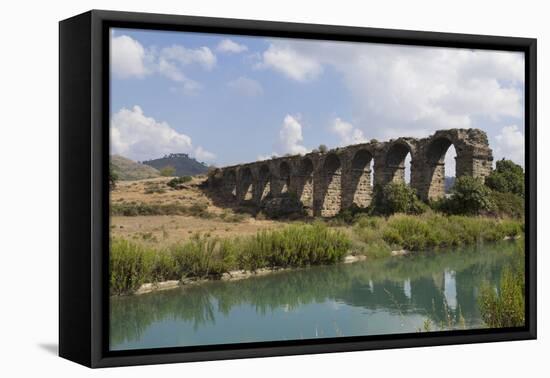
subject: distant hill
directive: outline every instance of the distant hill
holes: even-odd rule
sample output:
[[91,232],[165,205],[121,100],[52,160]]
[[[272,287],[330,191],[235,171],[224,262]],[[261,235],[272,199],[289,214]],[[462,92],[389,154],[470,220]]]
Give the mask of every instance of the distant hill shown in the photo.
[[124,181],[131,180],[137,180],[153,178],[161,176],[158,170],[148,165],[141,164],[127,158],[117,155],[111,155],[111,163],[114,171],[117,175],[119,179]]
[[450,193],[451,188],[454,186],[455,181],[455,177],[450,177],[446,176],[445,179],[445,193]]
[[204,163],[198,161],[187,154],[182,153],[168,154],[162,158],[145,161],[141,162],[144,164],[155,168],[158,170],[169,166],[175,168],[176,172],[175,173],[176,176],[184,176],[188,175],[191,176],[199,174],[206,173],[209,167]]

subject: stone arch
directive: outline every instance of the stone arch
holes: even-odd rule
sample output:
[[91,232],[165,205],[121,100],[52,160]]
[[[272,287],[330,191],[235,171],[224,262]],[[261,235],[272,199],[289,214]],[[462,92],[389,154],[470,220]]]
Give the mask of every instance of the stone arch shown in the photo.
[[318,184],[314,187],[316,188],[314,197],[316,213],[324,217],[335,216],[341,210],[342,200],[342,163],[340,157],[333,153],[330,153],[325,157],[320,169],[318,177]]
[[279,182],[280,192],[281,194],[285,193],[289,193],[291,189],[291,168],[290,164],[286,161],[282,161],[279,165],[279,178],[280,184]]
[[[411,161],[413,157],[413,150],[411,146],[404,141],[398,140],[391,144],[386,153],[386,160],[383,185],[390,182],[398,182],[405,183],[405,160],[408,154],[411,153]],[[411,163],[411,182],[413,174],[412,163]]]
[[314,174],[314,167],[313,162],[309,157],[305,157],[299,161],[294,181],[294,187],[297,196],[302,203],[306,211],[313,208]]
[[354,204],[360,207],[366,207],[370,204],[372,197],[372,187],[371,174],[372,176],[371,164],[373,161],[373,155],[368,149],[360,149],[352,156],[349,178],[349,195],[348,193],[349,200],[345,202],[348,202],[350,206]]
[[239,170],[239,179],[237,187],[237,195],[239,202],[251,202],[254,198],[254,177],[252,171],[250,167],[244,167]]
[[237,178],[235,170],[231,169],[223,171],[222,186],[222,190],[224,197],[230,200],[235,200],[237,195]]
[[462,155],[461,153],[463,149],[456,145],[458,143],[448,136],[437,136],[430,141],[427,146],[426,151],[427,174],[426,179],[428,183],[427,196],[428,199],[438,199],[444,197],[445,193],[445,156],[451,145],[454,146],[457,155],[456,159],[455,178],[465,174],[463,164],[459,164],[462,160]]
[[270,168],[267,164],[262,164],[259,169],[258,173],[257,188],[258,192],[257,193],[257,199],[259,203],[264,200],[271,194],[272,188],[272,176]]

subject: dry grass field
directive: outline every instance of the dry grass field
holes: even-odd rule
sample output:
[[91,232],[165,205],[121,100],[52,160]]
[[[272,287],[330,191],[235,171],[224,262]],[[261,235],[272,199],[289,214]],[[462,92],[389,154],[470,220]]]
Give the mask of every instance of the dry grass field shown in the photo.
[[166,184],[173,178],[165,177],[132,181],[119,181],[111,194],[111,201],[113,205],[137,204],[154,205],[175,205],[187,206],[200,205],[206,208],[205,213],[209,216],[191,215],[147,215],[127,216],[115,215],[111,217],[111,235],[127,239],[160,246],[166,246],[179,242],[187,240],[195,234],[199,233],[222,237],[233,237],[254,234],[259,230],[270,229],[281,227],[285,223],[271,220],[259,220],[248,215],[236,212],[220,203],[214,204],[200,185],[206,180],[206,176],[194,176],[190,182],[183,184],[181,189],[173,189]]

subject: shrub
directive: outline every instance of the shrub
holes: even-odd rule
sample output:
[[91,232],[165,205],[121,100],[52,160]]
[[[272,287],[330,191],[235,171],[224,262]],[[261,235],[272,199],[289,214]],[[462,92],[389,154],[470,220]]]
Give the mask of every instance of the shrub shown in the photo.
[[328,147],[326,145],[322,144],[320,146],[319,144],[318,150],[319,152],[324,154],[325,153],[328,151]]
[[509,160],[502,159],[496,162],[496,169],[486,178],[485,182],[487,186],[495,191],[503,193],[512,193],[524,198],[525,185],[523,168]]
[[172,166],[167,166],[160,169],[160,175],[164,177],[170,177],[175,175],[176,169]]
[[110,190],[114,190],[116,188],[116,184],[119,179],[119,177],[117,173],[115,172],[114,167],[112,163],[110,163],[109,168],[109,186]]
[[198,203],[188,206],[176,203],[154,204],[130,202],[125,202],[121,203],[111,203],[111,215],[118,216],[135,216],[158,215],[187,215],[205,218],[212,218],[216,215],[208,211],[208,206],[203,203]]
[[260,232],[253,236],[231,239],[223,239],[196,234],[188,241],[173,246],[166,250],[154,250],[135,243],[116,238],[111,241],[110,270],[111,292],[118,295],[134,292],[144,283],[170,279],[198,278],[208,276],[218,276],[233,269],[255,270],[266,267],[294,267],[321,264],[328,264],[341,261],[352,245],[349,238],[341,232],[330,229],[325,225],[320,223],[311,225],[297,224],[278,230]]
[[166,185],[176,190],[183,189],[184,187],[183,183],[184,184],[191,181],[193,177],[189,176],[182,176],[171,179]]
[[331,229],[321,223],[316,223],[312,225],[291,225],[279,230],[258,232],[254,237],[247,240],[241,245],[242,251],[240,258],[240,268],[254,270],[261,266],[276,267],[300,266],[335,263],[341,260],[351,247],[351,242],[342,232]]
[[379,214],[390,215],[395,213],[420,214],[426,211],[427,206],[419,200],[414,191],[409,185],[402,183],[390,182],[383,187],[375,186],[372,213]]
[[490,191],[488,187],[484,185],[481,179],[468,176],[461,176],[456,179],[449,198],[438,201],[435,206],[437,209],[447,213],[453,214],[476,215],[494,210],[495,206],[492,200]]
[[495,206],[496,215],[501,216],[506,216],[514,218],[520,218],[524,216],[525,201],[523,197],[513,193],[504,193],[492,190],[491,194],[491,198]]
[[166,191],[163,187],[162,188],[158,182],[147,182],[145,185],[144,193],[146,194],[150,194],[157,193],[161,194],[166,192]]
[[150,273],[153,263],[153,251],[145,247],[130,242],[125,240],[116,239],[111,241],[110,256],[110,289],[112,293],[117,295],[130,293],[136,290],[144,283],[151,279]]
[[507,268],[501,273],[500,282],[498,293],[493,288],[486,285],[482,288],[478,301],[482,318],[489,328],[515,327],[520,327],[525,325],[525,286],[524,273],[516,267],[511,269]]
[[394,249],[407,249],[412,251],[431,250],[438,250],[444,248],[475,244],[477,243],[501,241],[507,237],[518,237],[524,232],[523,222],[511,219],[498,219],[485,217],[449,216],[433,213],[428,213],[418,216],[399,214],[393,215],[386,219],[379,217],[359,217],[353,228],[354,249],[370,257],[385,253]]

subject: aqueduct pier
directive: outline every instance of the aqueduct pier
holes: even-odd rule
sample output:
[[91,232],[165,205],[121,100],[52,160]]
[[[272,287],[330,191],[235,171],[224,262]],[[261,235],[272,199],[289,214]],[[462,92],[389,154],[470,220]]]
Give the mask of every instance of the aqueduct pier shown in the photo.
[[411,153],[410,185],[422,200],[441,198],[444,194],[445,164],[445,155],[451,144],[456,148],[456,176],[468,175],[484,179],[491,172],[493,158],[486,133],[478,129],[450,129],[438,131],[426,138],[403,137],[383,142],[372,140],[367,143],[352,145],[321,152],[313,152],[303,155],[279,157],[267,160],[219,168],[210,173],[208,181],[210,187],[219,191],[226,199],[241,204],[250,204],[260,206],[265,199],[280,196],[286,193],[294,193],[312,214],[326,217],[335,215],[342,209],[348,208],[354,204],[361,207],[367,207],[371,202],[374,184],[384,185],[390,182],[405,182],[405,157]]

